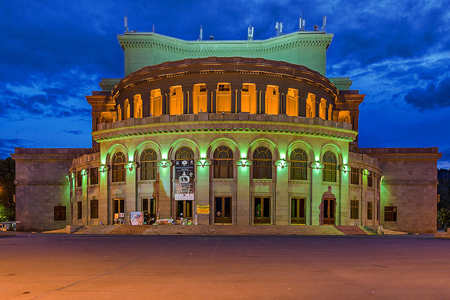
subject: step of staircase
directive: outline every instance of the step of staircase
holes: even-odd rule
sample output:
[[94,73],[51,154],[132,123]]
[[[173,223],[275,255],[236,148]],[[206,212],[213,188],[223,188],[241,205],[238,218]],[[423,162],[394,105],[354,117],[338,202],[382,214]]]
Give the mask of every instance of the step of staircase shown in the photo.
[[343,234],[348,235],[367,235],[367,233],[357,226],[336,226],[334,227],[343,233]]

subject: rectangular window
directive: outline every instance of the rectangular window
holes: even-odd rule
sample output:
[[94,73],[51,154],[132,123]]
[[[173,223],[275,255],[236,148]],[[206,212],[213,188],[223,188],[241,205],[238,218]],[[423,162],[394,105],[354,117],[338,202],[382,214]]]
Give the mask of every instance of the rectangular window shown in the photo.
[[396,222],[397,220],[397,207],[395,206],[385,206],[385,221],[391,221]]
[[361,169],[359,168],[353,168],[352,166],[351,171],[351,184],[358,185],[360,184],[360,175]]
[[91,200],[90,202],[91,210],[90,208],[91,214],[91,219],[97,219],[98,217],[98,200]]
[[77,187],[81,187],[82,185],[82,176],[81,171],[77,171],[79,172],[76,172],[76,185]]
[[369,187],[373,187],[373,172],[369,172],[368,176],[367,177],[367,186]]
[[91,185],[95,185],[98,184],[98,168],[91,168],[90,171],[90,183]]
[[83,202],[79,201],[77,203],[77,217],[78,219],[82,219],[82,203]]
[[66,206],[54,206],[54,221],[66,221]]
[[351,208],[350,206],[351,219],[359,219],[359,201],[357,200],[351,200],[351,204],[350,202]]
[[372,220],[373,218],[373,207],[372,202],[368,202],[367,205],[367,220]]

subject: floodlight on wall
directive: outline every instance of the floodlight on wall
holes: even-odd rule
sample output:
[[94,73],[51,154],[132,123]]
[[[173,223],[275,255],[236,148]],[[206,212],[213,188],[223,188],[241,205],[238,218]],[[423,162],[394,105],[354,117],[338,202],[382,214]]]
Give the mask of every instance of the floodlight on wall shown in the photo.
[[106,172],[107,170],[108,172],[109,167],[106,165],[102,165],[99,167],[99,171],[102,173]]
[[136,167],[137,169],[137,164],[134,162],[128,162],[126,166],[127,168],[130,172],[134,170]]
[[172,162],[170,160],[164,159],[160,161],[159,164],[160,167],[165,168],[172,166]]
[[71,176],[67,175],[66,176],[67,181],[71,182],[70,181],[70,177]]
[[310,163],[310,168],[314,169],[315,170],[319,170],[324,168],[324,164],[319,161],[315,161],[315,162]]
[[71,178],[74,179],[75,177],[75,173],[73,171],[71,174]]
[[366,169],[362,169],[361,171],[363,175],[367,175],[366,176],[370,174],[370,171]]
[[281,160],[277,160],[275,163],[276,166],[282,169],[284,169],[284,168],[289,166],[289,163],[284,159],[279,159]]
[[204,158],[200,158],[202,159],[198,159],[196,163],[196,165],[198,165],[202,167],[203,169],[206,166],[210,166],[211,164],[211,160]]
[[239,160],[236,163],[237,166],[246,167],[252,165],[252,161],[248,160],[247,158],[243,158]]
[[344,164],[340,166],[340,170],[345,173],[350,172],[351,168],[347,165],[349,164]]
[[88,170],[84,169],[82,170],[81,171],[81,175],[83,176],[87,175],[87,171]]

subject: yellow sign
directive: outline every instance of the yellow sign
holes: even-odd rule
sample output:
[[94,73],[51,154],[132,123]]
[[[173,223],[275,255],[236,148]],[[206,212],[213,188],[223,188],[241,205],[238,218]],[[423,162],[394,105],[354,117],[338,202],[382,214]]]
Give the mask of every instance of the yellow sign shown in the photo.
[[210,206],[208,205],[201,206],[203,205],[201,205],[197,205],[197,214],[209,214],[210,212]]

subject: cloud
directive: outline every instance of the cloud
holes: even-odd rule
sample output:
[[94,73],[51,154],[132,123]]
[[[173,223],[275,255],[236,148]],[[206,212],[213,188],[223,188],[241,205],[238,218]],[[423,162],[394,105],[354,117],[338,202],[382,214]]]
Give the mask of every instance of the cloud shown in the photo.
[[0,158],[4,158],[8,157],[12,153],[14,153],[14,148],[17,147],[24,147],[28,146],[34,143],[27,140],[21,139],[0,139]]
[[83,131],[79,130],[64,130],[63,132],[75,135],[82,135],[83,133]]
[[406,94],[404,98],[405,102],[421,110],[434,109],[442,107],[446,107],[450,106],[450,75],[439,82],[438,84],[430,83],[424,88],[420,87],[413,88]]

